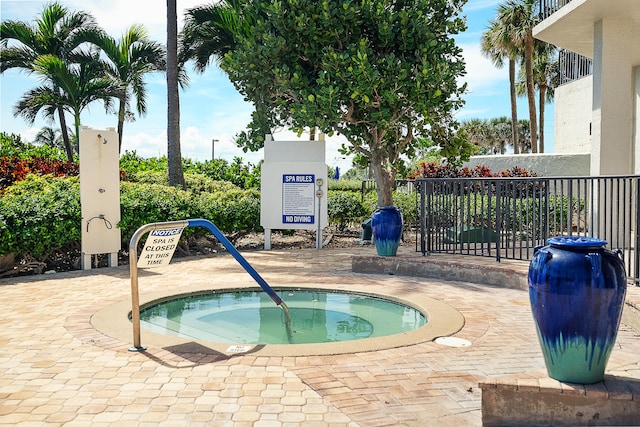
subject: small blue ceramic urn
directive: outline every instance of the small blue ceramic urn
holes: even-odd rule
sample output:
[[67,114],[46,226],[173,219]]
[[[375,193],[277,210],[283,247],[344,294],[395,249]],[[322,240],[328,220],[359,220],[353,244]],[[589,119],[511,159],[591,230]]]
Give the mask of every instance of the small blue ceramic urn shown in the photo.
[[560,381],[587,384],[603,381],[605,368],[615,341],[621,318],[626,291],[626,276],[623,262],[619,256],[620,252],[605,249],[607,242],[599,239],[580,237],[555,237],[547,240],[547,246],[537,248],[531,261],[528,274],[529,292],[532,311],[549,376]]
[[371,225],[373,238],[378,256],[395,256],[402,236],[403,222],[402,214],[398,208],[394,206],[385,206],[383,207],[378,207],[372,216]]

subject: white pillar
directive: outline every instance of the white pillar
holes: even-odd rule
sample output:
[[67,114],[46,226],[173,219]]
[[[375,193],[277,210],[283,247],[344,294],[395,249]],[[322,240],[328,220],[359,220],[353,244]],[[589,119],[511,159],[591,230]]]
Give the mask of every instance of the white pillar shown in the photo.
[[634,69],[635,81],[635,93],[634,100],[635,98],[634,111],[634,135],[633,150],[635,154],[634,158],[634,162],[633,169],[635,175],[640,175],[640,65]]
[[[631,57],[634,41],[632,26],[632,19],[625,17],[609,17],[594,23],[593,87],[593,106],[592,127],[591,176],[620,175],[632,175],[634,159],[634,104],[635,84]],[[617,195],[603,192],[595,195],[593,210],[594,220],[591,226],[591,235],[608,241],[612,248],[621,248],[624,238],[618,226],[620,208],[628,199],[628,194]]]
[[633,113],[635,88],[631,58],[632,46],[635,42],[632,32],[632,19],[623,17],[602,19],[594,24],[593,95],[592,141],[591,160],[591,175],[608,175],[631,174],[634,155],[633,148]]

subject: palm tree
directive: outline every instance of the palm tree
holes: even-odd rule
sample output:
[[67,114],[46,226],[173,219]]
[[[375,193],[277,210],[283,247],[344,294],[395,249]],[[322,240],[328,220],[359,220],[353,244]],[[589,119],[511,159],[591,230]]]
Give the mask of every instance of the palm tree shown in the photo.
[[[56,129],[49,127],[44,127],[39,130],[34,139],[34,143],[42,145],[47,146],[61,150],[65,149],[64,145],[64,141],[62,139],[62,133],[60,129]],[[71,140],[75,140],[75,135],[72,134]],[[67,131],[69,132],[69,128]]]
[[106,72],[114,81],[122,86],[122,92],[119,98],[117,131],[119,136],[119,150],[122,144],[124,120],[136,120],[131,110],[131,104],[135,99],[135,108],[139,116],[145,115],[147,109],[145,75],[151,72],[162,71],[166,70],[165,51],[161,44],[148,39],[148,34],[143,25],[132,25],[123,35],[120,40],[116,40],[99,29],[89,29],[84,32],[85,39],[102,50],[108,60]]
[[478,154],[482,155],[490,153],[493,146],[493,141],[490,135],[489,122],[485,119],[474,118],[462,121],[460,125],[460,130],[464,131],[470,143],[474,144],[478,149]]
[[178,50],[177,52],[178,40],[176,4],[176,0],[167,0],[167,71],[166,76],[167,82],[168,118],[167,127],[168,149],[168,166],[169,184],[172,186],[184,187],[184,177],[182,165],[180,142],[180,112],[178,87],[179,75]]
[[235,49],[237,45],[238,35],[249,33],[252,24],[238,13],[243,5],[241,0],[224,0],[224,1],[207,5],[197,6],[186,11],[180,49],[181,62],[183,63],[189,60],[193,60],[196,71],[203,72],[211,62],[219,63],[225,54]]
[[534,39],[531,31],[537,22],[537,18],[534,12],[536,0],[507,0],[498,6],[497,21],[505,33],[509,37],[511,45],[515,47],[522,56],[525,68],[527,96],[528,100],[529,113],[530,135],[532,143],[532,152],[537,154],[537,120],[535,100],[535,93],[533,71],[533,61]]
[[14,107],[14,115],[19,115],[32,124],[38,113],[43,110],[45,117],[50,117],[56,111],[62,110],[71,113],[74,118],[75,135],[79,135],[80,122],[80,115],[83,109],[93,102],[99,100],[103,101],[106,110],[111,107],[111,97],[119,97],[122,89],[104,74],[104,66],[96,52],[85,52],[72,55],[74,64],[70,65],[59,57],[52,55],[41,55],[34,62],[33,67],[34,71],[43,76],[46,84],[30,90],[22,97]]
[[[544,124],[545,104],[554,100],[554,90],[558,83],[559,72],[556,47],[547,43],[540,41],[536,41],[535,46],[533,60],[533,66],[534,86],[538,89],[539,127],[539,152],[544,154]],[[518,75],[518,81],[516,85],[516,89],[519,96],[526,96],[526,74],[524,69],[521,65]]]
[[[33,65],[41,55],[52,55],[66,60],[73,51],[84,42],[81,36],[81,29],[86,28],[96,28],[97,24],[92,16],[85,12],[70,12],[56,1],[45,5],[42,13],[33,25],[24,22],[8,20],[0,23],[0,73],[12,68],[16,68],[30,73],[37,72]],[[62,105],[49,105],[47,117],[50,121],[57,115],[60,125],[67,155],[69,161],[73,161],[73,155]],[[53,96],[50,100],[57,99],[60,95],[58,87],[50,83],[48,88]]]
[[514,154],[519,154],[519,143],[518,128],[516,82],[516,65],[517,51],[503,25],[495,19],[490,21],[490,23],[486,31],[482,34],[481,41],[481,51],[483,55],[491,60],[494,65],[499,68],[503,68],[505,58],[508,59],[511,111],[511,140],[514,141]]
[[[234,50],[242,37],[249,34],[254,24],[249,17],[243,16],[242,11],[244,4],[243,0],[223,0],[209,5],[199,6],[187,10],[181,39],[180,52],[180,65],[190,60],[194,60],[194,67],[197,72],[204,72],[211,63],[219,64],[225,54]],[[269,105],[268,98],[263,102],[254,104],[255,110],[252,114],[252,120],[247,131],[241,132],[236,138],[236,145],[256,150],[262,146],[260,139],[266,134],[274,133],[272,116],[274,109]],[[309,133],[314,136],[315,131]]]
[[[499,117],[497,118],[490,119],[489,124],[490,134],[493,141],[493,145],[501,154],[505,154],[507,146],[511,145],[515,148],[516,146],[521,147],[521,144],[513,140],[512,122],[506,117]],[[520,126],[517,125],[516,134],[519,137],[523,136],[520,130]]]
[[559,71],[559,67],[556,47],[547,43],[539,42],[534,57],[533,66],[534,82],[538,89],[539,95],[539,152],[544,154],[545,150],[544,138],[545,110],[545,103],[553,101],[556,87],[558,83]]

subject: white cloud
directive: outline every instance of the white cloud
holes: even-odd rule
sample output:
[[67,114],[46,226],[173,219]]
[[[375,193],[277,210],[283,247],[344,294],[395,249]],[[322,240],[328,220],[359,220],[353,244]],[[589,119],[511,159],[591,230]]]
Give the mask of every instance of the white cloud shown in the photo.
[[[143,23],[149,32],[151,38],[164,43],[166,39],[166,1],[142,1],[120,0],[101,1],[95,0],[64,0],[61,2],[71,10],[82,10],[90,12],[96,19],[99,25],[114,37],[118,37],[134,23]],[[177,0],[177,15],[179,29],[182,25],[184,12],[188,8],[207,3],[202,0]]]
[[463,54],[465,61],[467,73],[461,80],[468,83],[468,92],[477,93],[491,89],[491,87],[497,84],[508,84],[508,72],[506,67],[501,69],[496,68],[491,61],[482,55],[479,44],[464,44],[459,46],[463,49]]

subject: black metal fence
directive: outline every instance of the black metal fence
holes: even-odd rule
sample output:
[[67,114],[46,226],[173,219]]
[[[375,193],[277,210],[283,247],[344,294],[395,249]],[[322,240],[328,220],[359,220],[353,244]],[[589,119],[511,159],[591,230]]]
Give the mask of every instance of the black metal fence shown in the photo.
[[569,3],[572,0],[538,0],[537,11],[538,17],[542,20],[547,18],[562,7]]
[[559,69],[558,84],[562,85],[593,74],[593,62],[591,59],[570,51],[561,48],[558,52],[559,64]]
[[445,253],[493,257],[498,261],[505,259],[530,260],[536,246],[544,245],[549,237],[574,235],[599,238],[608,241],[608,248],[622,250],[628,277],[640,286],[640,235],[637,230],[640,223],[640,199],[638,195],[640,176],[608,176],[600,177],[514,178],[445,178],[419,179],[415,180],[420,214],[420,233],[415,250],[424,253]]

